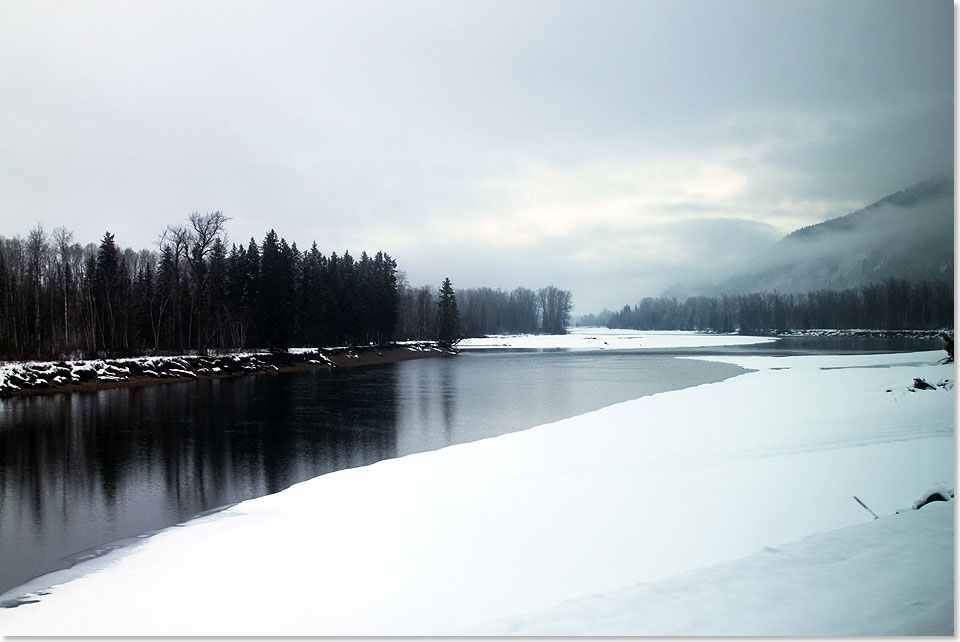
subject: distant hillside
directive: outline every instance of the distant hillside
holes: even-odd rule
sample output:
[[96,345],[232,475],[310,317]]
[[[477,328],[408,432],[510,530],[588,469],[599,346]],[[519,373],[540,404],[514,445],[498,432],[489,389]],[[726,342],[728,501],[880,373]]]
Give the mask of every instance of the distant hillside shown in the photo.
[[953,236],[954,232],[953,179],[949,175],[928,179],[886,197],[858,211],[794,231],[765,252],[745,263],[730,276],[710,286],[694,288],[675,287],[670,294],[742,294],[761,291],[802,292],[820,289],[846,289],[880,281],[892,277],[914,281],[953,281],[954,255]]

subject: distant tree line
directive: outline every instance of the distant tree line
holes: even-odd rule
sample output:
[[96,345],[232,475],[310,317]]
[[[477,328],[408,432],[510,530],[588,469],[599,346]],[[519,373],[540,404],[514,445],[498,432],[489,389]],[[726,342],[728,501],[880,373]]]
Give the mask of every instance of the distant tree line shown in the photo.
[[[563,334],[570,322],[570,314],[573,306],[572,293],[551,285],[535,291],[521,286],[509,292],[488,287],[468,288],[456,290],[460,336],[469,337],[499,334],[538,333]],[[428,286],[413,288],[404,285],[401,289],[397,333],[400,337],[412,339],[433,339],[432,329],[437,327],[437,313],[440,295]]]
[[[350,253],[323,255],[314,243],[304,252],[270,230],[259,244],[252,237],[247,244],[227,244],[225,229],[228,219],[220,212],[190,214],[185,224],[165,227],[154,250],[120,249],[111,233],[105,233],[99,243],[78,244],[68,229],[60,226],[48,235],[39,224],[24,238],[0,238],[0,358],[55,358],[263,348],[283,351],[292,346],[321,346],[382,344],[394,339],[437,340],[443,315],[437,310],[443,295],[428,287],[410,288],[392,257],[382,251],[354,258]],[[563,331],[570,317],[571,294],[551,286],[537,292],[520,288],[508,294],[487,288],[460,291],[459,321],[452,331],[448,319],[444,331],[460,337],[499,332]]]
[[578,316],[574,320],[574,325],[579,326],[586,326],[591,327],[606,326],[610,320],[616,313],[605,308],[600,313],[589,313]]
[[698,296],[679,301],[675,298],[646,298],[633,307],[627,306],[610,317],[607,327],[646,330],[702,330],[749,333],[763,330],[812,329],[842,329],[921,330],[953,327],[953,285],[944,281],[912,283],[904,280],[889,278],[880,283],[840,291],[822,290],[799,294],[765,293],[712,297]]

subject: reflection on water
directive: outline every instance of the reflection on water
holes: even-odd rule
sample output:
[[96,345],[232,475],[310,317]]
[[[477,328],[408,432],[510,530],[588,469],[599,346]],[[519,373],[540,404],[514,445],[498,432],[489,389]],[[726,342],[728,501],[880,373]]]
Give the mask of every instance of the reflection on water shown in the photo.
[[6,400],[0,403],[0,582],[0,591],[63,564],[62,559],[102,543],[176,524],[204,510],[277,491],[319,474],[396,456],[396,369],[383,368],[362,373],[348,372],[336,377],[324,372],[297,373]]
[[727,378],[743,371],[731,365],[676,359],[667,355],[555,352],[528,354],[485,354],[420,360],[360,369],[323,370],[0,400],[0,592],[39,574],[66,566],[77,553],[116,540],[173,525],[206,510],[275,492],[320,474],[532,427],[648,394]]
[[[907,336],[888,337],[870,336],[796,336],[778,338],[776,342],[762,343],[752,345],[691,349],[685,350],[683,354],[738,354],[784,356],[793,355],[879,353],[942,350],[945,344],[938,338],[923,338]],[[675,354],[682,351],[673,349],[666,351]]]

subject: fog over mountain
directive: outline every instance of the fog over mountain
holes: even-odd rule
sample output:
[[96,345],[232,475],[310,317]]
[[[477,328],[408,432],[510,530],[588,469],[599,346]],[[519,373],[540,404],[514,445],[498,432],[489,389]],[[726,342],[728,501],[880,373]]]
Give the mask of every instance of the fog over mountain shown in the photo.
[[677,284],[667,290],[665,295],[683,297],[693,295],[742,294],[761,291],[804,292],[819,289],[845,289],[881,281],[890,277],[915,281],[953,281],[954,258],[953,181],[951,176],[943,175],[924,180],[852,213],[798,229],[752,259],[743,262],[719,277],[715,274]]

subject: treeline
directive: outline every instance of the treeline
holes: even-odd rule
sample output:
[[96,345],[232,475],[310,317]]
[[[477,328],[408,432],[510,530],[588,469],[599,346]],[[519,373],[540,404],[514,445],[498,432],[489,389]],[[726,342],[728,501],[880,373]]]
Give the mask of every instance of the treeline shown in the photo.
[[9,358],[110,355],[258,347],[282,350],[292,345],[342,345],[385,341],[394,334],[398,301],[397,264],[384,252],[354,258],[350,253],[323,255],[315,244],[303,252],[270,230],[259,245],[252,238],[247,245],[224,244],[226,216],[216,213],[190,215],[187,225],[166,227],[157,251],[120,249],[111,233],[105,233],[99,244],[74,244],[71,232],[59,227],[48,237],[39,225],[24,239],[0,239],[0,355]]
[[944,281],[915,283],[891,278],[880,283],[840,291],[822,290],[799,294],[757,293],[746,295],[711,297],[698,296],[679,301],[675,298],[646,298],[633,307],[627,306],[610,317],[607,327],[644,330],[701,330],[749,333],[762,330],[810,329],[842,329],[921,330],[953,327],[953,285]]
[[[354,258],[350,253],[323,255],[314,243],[304,252],[270,230],[261,241],[227,245],[225,229],[227,219],[221,212],[189,215],[186,224],[165,227],[155,250],[121,249],[108,231],[98,243],[74,243],[72,232],[61,226],[48,235],[39,224],[25,238],[0,238],[0,358],[63,358],[263,348],[282,351],[289,347],[382,344],[394,339],[438,339],[438,293],[429,287],[411,288],[398,270],[396,261],[383,251]],[[498,332],[560,332],[566,327],[572,302],[570,293],[551,286],[535,292],[521,287],[510,293],[482,288],[458,292],[461,312],[455,338]]]
[[605,308],[601,312],[584,314],[574,319],[575,325],[591,327],[606,326],[610,320],[616,313]]
[[[493,334],[543,333],[562,334],[568,325],[573,304],[572,293],[551,285],[535,291],[521,286],[509,292],[485,287],[460,289],[455,292],[459,315],[459,336],[472,337]],[[428,285],[418,288],[401,288],[397,332],[399,336],[412,339],[424,339],[433,338],[432,329],[437,327],[438,293]]]

